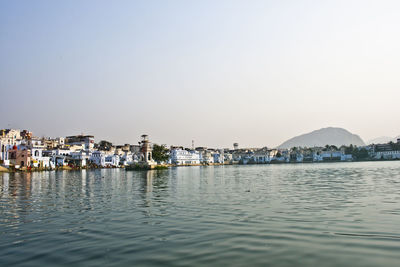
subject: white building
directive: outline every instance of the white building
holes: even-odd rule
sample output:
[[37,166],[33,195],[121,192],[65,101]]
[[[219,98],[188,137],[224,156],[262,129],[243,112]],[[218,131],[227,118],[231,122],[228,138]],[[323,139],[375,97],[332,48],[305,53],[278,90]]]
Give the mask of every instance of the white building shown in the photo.
[[95,151],[91,154],[90,159],[90,161],[94,164],[100,167],[105,167],[105,160],[106,156],[104,152],[100,151]]
[[121,163],[126,166],[130,165],[134,163],[134,158],[133,154],[129,151],[130,152],[126,152],[121,156],[120,157],[120,163]]
[[89,161],[90,157],[90,155],[86,152],[82,150],[83,151],[79,151],[71,152],[70,155],[70,161],[76,166],[82,167],[86,167]]
[[118,155],[109,155],[105,157],[105,167],[117,167],[119,166],[120,158]]
[[227,162],[232,162],[233,158],[232,154],[230,153],[224,153],[224,161]]
[[213,157],[213,161],[214,163],[223,164],[225,161],[224,152],[222,149],[221,151],[212,153]]
[[180,165],[193,164],[200,164],[200,160],[201,154],[197,151],[191,151],[180,149],[172,149],[170,155],[170,159],[172,164]]
[[50,157],[48,156],[43,155],[44,148],[45,146],[42,140],[37,139],[33,139],[28,141],[28,144],[30,148],[31,152],[31,164],[35,167],[44,167],[46,168],[50,167]]
[[65,145],[71,145],[69,146],[78,145],[83,145],[83,149],[87,151],[93,150],[94,146],[94,136],[88,135],[78,135],[74,136],[69,136],[64,139]]
[[256,163],[268,163],[272,160],[271,159],[269,151],[265,151],[261,150],[260,151],[256,151],[251,157],[252,161],[254,161]]
[[53,149],[55,150],[51,150],[51,154],[53,155],[60,156],[58,155],[67,156],[71,155],[72,151],[68,149]]
[[317,153],[314,153],[313,156],[313,161],[317,162],[326,161],[349,161],[353,160],[353,158],[351,154],[346,154],[342,151],[321,151]]
[[379,152],[375,152],[374,158],[379,160],[382,159],[389,160],[396,159],[400,159],[400,151],[381,151]]
[[2,140],[5,142],[1,143],[1,155],[0,160],[2,160],[5,165],[8,165],[9,157],[9,150],[12,150],[14,145],[18,146],[19,148],[22,144],[22,140]]
[[211,151],[205,150],[200,153],[200,162],[204,164],[210,164],[214,163],[214,158],[213,153],[209,152]]
[[19,146],[21,143],[22,139],[20,130],[10,129],[2,129],[4,130],[0,130],[0,160],[8,160],[8,150],[13,149],[11,148],[15,145]]

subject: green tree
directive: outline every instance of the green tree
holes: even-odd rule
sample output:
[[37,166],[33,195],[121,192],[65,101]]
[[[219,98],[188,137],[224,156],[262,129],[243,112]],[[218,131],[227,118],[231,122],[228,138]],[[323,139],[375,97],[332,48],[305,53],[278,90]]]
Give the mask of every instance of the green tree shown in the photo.
[[365,148],[361,148],[358,152],[358,155],[357,155],[359,159],[367,159],[369,156],[368,152]]
[[158,163],[167,161],[169,158],[169,151],[166,147],[166,145],[162,145],[154,144],[153,147],[152,156],[155,161],[158,162]]
[[338,147],[334,145],[332,145],[331,144],[330,149],[336,151],[338,150]]
[[348,147],[345,147],[345,154],[353,154],[354,148],[352,144]]
[[96,147],[97,148],[100,150],[107,151],[111,150],[111,149],[113,145],[112,143],[104,140],[101,140]]
[[358,148],[354,148],[352,154],[355,159],[360,160],[365,160],[369,158],[369,155],[367,149],[363,148],[359,149]]

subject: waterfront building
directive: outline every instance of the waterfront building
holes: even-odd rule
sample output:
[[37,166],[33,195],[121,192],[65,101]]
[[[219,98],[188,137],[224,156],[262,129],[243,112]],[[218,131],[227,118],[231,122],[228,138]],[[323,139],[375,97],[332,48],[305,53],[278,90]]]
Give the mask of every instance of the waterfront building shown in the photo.
[[238,149],[240,150],[235,150],[232,154],[233,162],[239,162],[245,164],[246,164],[252,159],[254,152],[253,150],[245,149]]
[[210,164],[214,163],[214,157],[211,151],[205,150],[200,153],[200,162],[204,164]]
[[224,150],[221,149],[220,151],[212,153],[213,157],[213,162],[219,164],[224,164],[225,161]]
[[323,151],[320,156],[321,160],[324,161],[341,161],[342,155],[345,154],[341,151]]
[[129,151],[127,152],[125,152],[120,158],[120,164],[125,165],[123,166],[127,166],[130,165],[134,163],[134,155]]
[[375,152],[373,156],[375,158],[373,159],[382,160],[380,159],[389,160],[400,159],[400,151],[396,150],[393,150],[389,151],[381,151]]
[[301,151],[291,151],[289,157],[290,155],[290,162],[303,162],[304,158],[303,152],[302,154]]
[[77,145],[83,145],[83,149],[87,151],[93,150],[94,146],[94,136],[90,135],[76,135],[74,136],[69,136],[65,138],[65,144],[70,146]]
[[38,139],[30,139],[27,144],[30,150],[31,154],[31,163],[33,167],[46,167],[44,168],[50,167],[50,158],[49,156],[45,156],[43,155],[43,151],[45,148],[45,144],[42,140]]
[[94,151],[91,155],[90,157],[90,161],[94,164],[100,167],[116,167],[120,165],[120,157],[117,155],[108,155],[106,154],[102,151]]
[[50,167],[50,157],[44,156],[43,155],[43,150],[41,149],[35,149],[34,152],[34,154],[31,154],[31,163],[33,167],[42,167],[46,168]]
[[224,163],[229,164],[230,162],[231,164],[233,160],[232,153],[230,153],[226,151],[225,150],[223,155],[224,157]]
[[[0,160],[3,161],[7,161],[8,159],[8,151],[13,148],[14,144],[15,145],[19,146],[20,145],[22,141],[21,132],[20,130],[12,129],[4,129],[0,130]],[[28,131],[24,130],[24,134]],[[6,162],[3,163],[6,164]]]
[[0,161],[2,161],[6,160],[6,155],[8,154],[7,145],[8,145],[6,140],[0,137]]
[[90,160],[92,163],[100,167],[104,167],[105,165],[105,158],[106,156],[104,152],[102,151],[93,151],[95,152],[91,153]]
[[27,148],[19,149],[18,149],[17,145],[14,145],[8,152],[9,156],[8,154],[9,163],[10,165],[14,165],[17,168],[19,168],[31,166],[31,157],[30,150],[26,149]]
[[265,148],[255,151],[251,158],[255,163],[269,163],[271,161],[270,152],[267,148]]
[[109,155],[105,157],[105,167],[118,167],[120,162],[120,157],[117,155]]
[[10,139],[6,139],[2,145],[2,150],[1,154],[2,156],[0,159],[3,163],[3,164],[7,166],[10,164],[9,159],[9,151],[13,149],[14,147],[15,146],[20,147],[24,146],[22,140],[13,140],[11,143]]
[[200,158],[201,156],[200,152],[193,150],[184,150],[180,148],[176,149],[172,149],[170,155],[170,159],[172,164],[181,165],[200,164]]
[[69,161],[68,162],[75,166],[80,167],[86,167],[89,161],[90,157],[90,156],[86,151],[82,150],[80,151],[76,151],[70,152],[70,156],[65,158]]
[[57,155],[47,154],[47,152],[43,152],[43,155],[49,155],[50,159],[50,166],[53,167],[60,167],[65,166],[67,165],[66,158],[68,156],[61,155]]
[[353,161],[353,156],[351,154],[347,154],[343,153],[341,156],[341,161]]
[[379,150],[379,152],[386,151],[392,151],[392,148],[391,144],[387,143],[385,144],[377,144],[374,146],[374,150],[378,152]]

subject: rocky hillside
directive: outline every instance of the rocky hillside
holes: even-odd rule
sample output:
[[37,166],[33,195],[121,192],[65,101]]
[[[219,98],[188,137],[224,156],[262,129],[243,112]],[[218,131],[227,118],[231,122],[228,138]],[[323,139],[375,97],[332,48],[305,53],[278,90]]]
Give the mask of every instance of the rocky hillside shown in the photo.
[[339,146],[344,145],[349,145],[351,144],[359,146],[364,146],[365,144],[364,142],[358,135],[350,133],[350,132],[342,128],[328,127],[329,128],[324,128],[294,137],[288,140],[281,144],[278,148],[306,147],[309,147],[331,145]]

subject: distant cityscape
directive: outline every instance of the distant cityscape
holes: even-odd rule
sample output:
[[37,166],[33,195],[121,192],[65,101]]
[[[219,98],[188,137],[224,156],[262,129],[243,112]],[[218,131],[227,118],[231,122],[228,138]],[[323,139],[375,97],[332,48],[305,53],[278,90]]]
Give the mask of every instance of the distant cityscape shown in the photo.
[[140,141],[136,144],[129,144],[117,145],[105,140],[95,141],[94,135],[78,135],[54,138],[42,137],[35,137],[30,130],[4,129],[0,131],[0,165],[3,170],[35,170],[89,168],[114,168],[130,166],[134,164],[145,163],[149,165],[183,166],[190,165],[254,164],[299,163],[379,160],[400,160],[400,138],[395,142],[380,144],[373,144],[362,146],[344,145],[339,147],[327,144],[323,147],[293,147],[289,149],[271,148],[266,147],[258,148],[241,148],[238,143],[233,143],[232,148],[215,148],[199,147],[167,146],[159,144],[152,144],[147,135],[142,135]]

